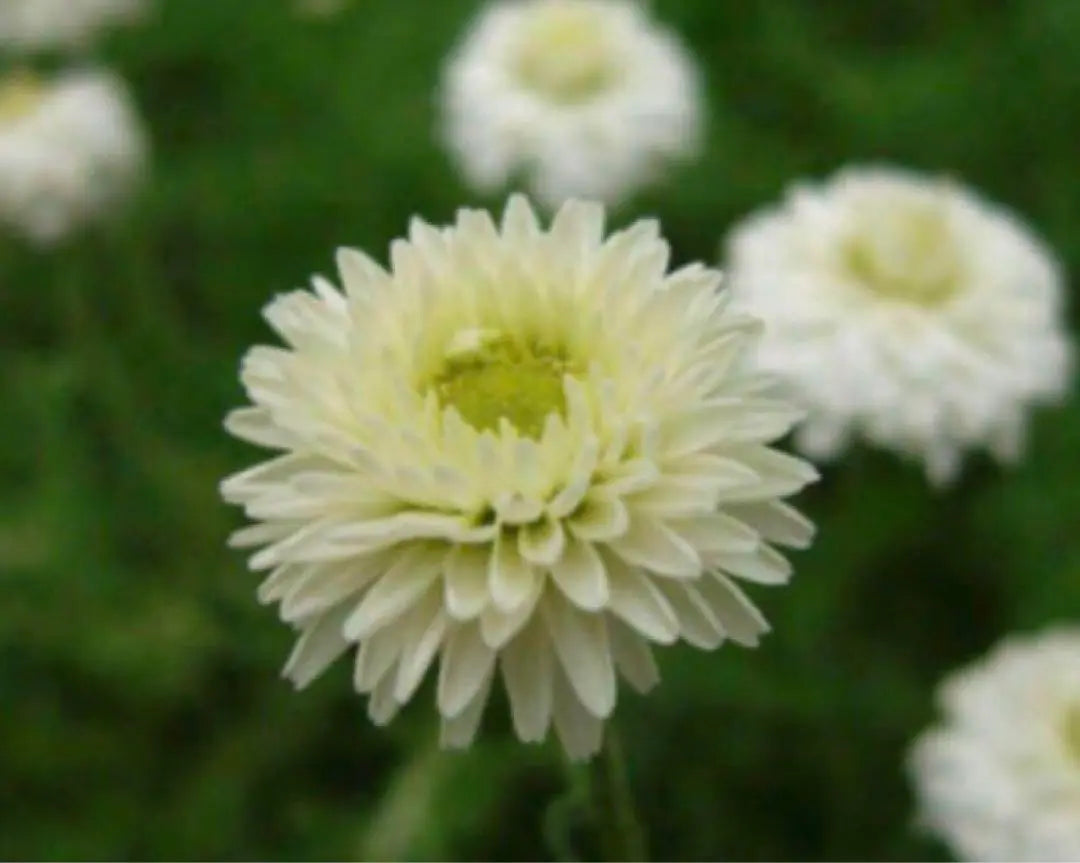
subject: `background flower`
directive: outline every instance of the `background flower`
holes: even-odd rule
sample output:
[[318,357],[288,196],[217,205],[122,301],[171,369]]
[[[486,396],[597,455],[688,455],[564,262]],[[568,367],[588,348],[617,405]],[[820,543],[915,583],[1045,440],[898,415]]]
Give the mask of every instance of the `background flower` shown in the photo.
[[143,166],[146,146],[143,133],[123,81],[105,72],[90,70],[65,73],[53,80],[42,80],[29,73],[17,73],[0,82],[0,220],[38,244],[53,243],[82,222],[102,216],[130,191]]
[[480,190],[493,191],[519,175],[538,198],[553,207],[572,195],[616,201],[648,182],[672,159],[691,155],[699,145],[701,104],[696,75],[689,56],[673,34],[650,19],[641,4],[627,0],[502,0],[484,8],[448,61],[442,89],[443,135],[466,179]]
[[810,523],[780,500],[816,477],[809,465],[765,446],[786,432],[799,412],[768,396],[768,384],[741,361],[756,321],[727,313],[717,273],[696,265],[665,275],[670,250],[649,221],[603,239],[603,207],[569,201],[544,231],[523,197],[509,203],[499,231],[485,212],[462,210],[452,228],[436,229],[414,220],[408,241],[393,245],[389,274],[356,251],[338,255],[344,296],[327,283],[277,299],[265,313],[292,350],[254,348],[244,362],[243,379],[254,406],[231,413],[227,426],[239,437],[286,453],[225,481],[223,494],[259,523],[234,535],[239,546],[263,546],[250,565],[272,571],[259,592],[302,632],[284,673],[303,687],[353,644],[358,645],[353,686],[369,696],[369,715],[382,725],[409,701],[438,655],[438,702],[445,746],[468,746],[476,732],[498,664],[521,740],[543,740],[551,723],[575,760],[593,755],[616,700],[616,672],[644,692],[659,679],[649,645],[678,640],[711,650],[727,639],[753,647],[768,626],[732,579],[784,584],[791,569],[770,543],[805,546],[813,535]]
[[734,230],[727,246],[732,288],[739,306],[761,316],[769,324],[758,357],[763,368],[781,375],[812,413],[797,438],[803,450],[816,457],[831,458],[844,450],[852,434],[922,460],[931,479],[940,483],[955,476],[964,450],[984,446],[1001,459],[1016,459],[1021,448],[1027,412],[1032,404],[1057,400],[1066,388],[1070,357],[1062,310],[1063,288],[1056,261],[1017,220],[950,181],[922,177],[893,169],[851,168],[822,186],[798,185],[782,206],[755,215]]
[[106,28],[121,23],[128,22],[142,14],[147,6],[147,0],[5,0],[0,5],[0,46],[21,49],[46,49],[84,47]]
[[1012,636],[979,661],[946,677],[939,691],[944,720],[918,739],[912,751],[910,766],[925,826],[941,835],[964,860],[1074,860],[1080,857],[1080,629],[1062,628],[1034,636]]

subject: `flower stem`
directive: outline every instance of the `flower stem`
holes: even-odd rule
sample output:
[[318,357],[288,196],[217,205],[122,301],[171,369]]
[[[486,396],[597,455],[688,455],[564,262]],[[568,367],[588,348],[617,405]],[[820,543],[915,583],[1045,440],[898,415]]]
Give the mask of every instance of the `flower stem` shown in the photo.
[[609,724],[605,734],[605,742],[599,754],[588,764],[589,792],[593,818],[598,831],[602,859],[610,861],[643,861],[647,859],[646,841],[643,827],[636,811],[622,747],[613,724]]

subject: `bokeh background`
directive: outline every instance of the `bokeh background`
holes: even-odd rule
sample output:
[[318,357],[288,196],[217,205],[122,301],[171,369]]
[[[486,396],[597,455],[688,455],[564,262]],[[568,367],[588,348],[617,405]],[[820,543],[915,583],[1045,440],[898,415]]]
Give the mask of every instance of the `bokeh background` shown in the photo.
[[[567,784],[559,750],[514,743],[498,699],[477,745],[464,754],[439,754],[429,689],[386,731],[372,728],[343,663],[300,695],[277,676],[293,636],[253,599],[257,579],[223,543],[241,518],[218,500],[217,481],[260,455],[224,435],[221,417],[242,399],[237,362],[249,344],[271,340],[258,311],[269,298],[331,268],[336,245],[359,245],[380,258],[414,213],[445,222],[459,205],[481,203],[461,185],[436,138],[435,88],[442,60],[478,5],[474,0],[355,0],[333,19],[297,18],[292,0],[162,0],[143,25],[111,34],[97,56],[127,76],[151,131],[154,169],[129,215],[46,254],[3,241],[0,267],[0,858],[423,858],[534,859],[556,854],[545,839],[545,813]],[[916,466],[857,449],[798,502],[821,526],[815,547],[796,556],[797,576],[789,587],[754,592],[775,628],[759,650],[661,650],[662,685],[646,699],[623,692],[617,715],[653,853],[663,859],[945,859],[947,851],[918,830],[903,764],[907,743],[934,717],[933,686],[946,671],[977,656],[1004,634],[1074,619],[1080,609],[1080,401],[1037,414],[1026,460],[1011,471],[974,458],[955,489],[933,494]],[[878,3],[780,0],[659,0],[656,14],[681,33],[700,61],[711,106],[705,155],[613,213],[614,225],[647,213],[660,216],[678,262],[715,259],[725,230],[800,175],[823,176],[845,163],[883,160],[958,177],[1027,217],[1074,273],[1080,268],[1080,4],[1069,0],[890,0]]]

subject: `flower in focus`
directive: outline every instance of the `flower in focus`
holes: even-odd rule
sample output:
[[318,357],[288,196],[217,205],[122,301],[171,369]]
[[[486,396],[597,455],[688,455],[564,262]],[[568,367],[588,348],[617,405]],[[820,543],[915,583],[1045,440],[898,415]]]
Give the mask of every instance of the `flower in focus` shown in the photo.
[[3,0],[0,4],[0,46],[13,47],[27,50],[66,47],[83,47],[106,28],[133,20],[142,14],[147,0]]
[[262,546],[249,565],[270,572],[258,594],[302,633],[283,673],[301,688],[356,644],[354,688],[369,695],[369,716],[384,724],[410,699],[436,658],[443,744],[460,747],[472,741],[496,675],[507,687],[516,734],[524,741],[542,741],[552,723],[571,757],[588,757],[600,745],[603,721],[616,705],[616,673],[643,692],[658,681],[650,646],[682,640],[709,650],[726,640],[753,646],[768,626],[735,582],[786,583],[791,567],[772,545],[804,546],[811,539],[812,525],[782,501],[817,476],[811,465],[769,447],[800,415],[741,361],[758,323],[730,312],[716,272],[696,264],[668,274],[668,247],[649,220],[604,239],[602,206],[569,201],[545,230],[523,197],[514,197],[498,227],[486,213],[462,209],[454,226],[439,229],[414,220],[408,238],[392,244],[389,273],[358,251],[342,250],[337,258],[344,293],[325,280],[272,301],[265,315],[289,347],[255,347],[243,362],[242,379],[253,405],[231,413],[226,427],[239,438],[279,451],[277,456],[223,482],[223,494],[256,522],[232,537],[236,546]]
[[129,191],[145,163],[145,140],[124,84],[112,75],[97,71],[68,72],[50,83],[23,71],[0,80],[0,220],[39,245],[55,242],[79,224],[102,214]]
[[1022,447],[1026,411],[1032,404],[1056,400],[1068,385],[1070,350],[1063,323],[1061,276],[1049,252],[1014,218],[953,183],[886,169],[851,169],[823,186],[798,186],[781,207],[756,215],[735,229],[728,244],[729,273],[736,306],[762,317],[768,326],[758,354],[762,367],[785,378],[810,412],[796,439],[805,453],[817,458],[833,458],[856,433],[876,444],[922,459],[932,481],[943,483],[956,474],[965,449],[985,446],[1002,461],[1016,458]]
[[938,691],[945,721],[916,740],[909,763],[925,825],[945,839],[962,859],[1027,861],[1080,859],[1080,629],[1060,628],[1035,636],[1011,638],[973,665],[949,676]]
[[503,0],[485,8],[449,61],[442,90],[444,138],[468,181],[482,191],[493,191],[519,175],[537,198],[553,208],[569,197],[582,196],[614,202],[653,179],[664,163],[693,154],[698,145],[701,101],[696,73],[685,51],[673,35],[648,18],[644,9],[634,0]]

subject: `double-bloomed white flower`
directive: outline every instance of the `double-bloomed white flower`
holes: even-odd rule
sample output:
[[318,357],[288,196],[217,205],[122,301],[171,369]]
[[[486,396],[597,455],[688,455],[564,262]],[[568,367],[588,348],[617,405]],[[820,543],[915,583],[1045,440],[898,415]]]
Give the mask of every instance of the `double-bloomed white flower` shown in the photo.
[[948,842],[961,859],[1027,861],[1080,859],[1080,629],[1063,627],[1036,636],[1012,637],[978,662],[947,677],[939,692],[944,721],[918,739],[909,763],[924,824]]
[[633,0],[498,0],[482,12],[448,62],[442,93],[444,138],[468,181],[481,190],[492,191],[519,177],[536,197],[552,207],[575,195],[615,202],[651,180],[666,162],[691,155],[698,146],[701,105],[698,81],[693,65],[675,36],[650,19],[642,6]]
[[111,75],[96,70],[66,73],[51,82],[21,72],[0,80],[0,222],[38,244],[53,243],[80,224],[105,214],[130,191],[145,161],[145,138],[123,82]]
[[13,47],[21,49],[46,49],[85,46],[106,28],[135,19],[143,12],[147,4],[146,0],[0,0],[0,46]]
[[1032,404],[1057,399],[1067,387],[1070,350],[1063,324],[1061,276],[1051,255],[1016,219],[951,182],[885,169],[850,169],[822,186],[799,185],[781,206],[752,217],[733,231],[728,248],[729,277],[736,304],[766,320],[766,334],[758,356],[763,367],[786,378],[811,413],[797,439],[806,454],[827,459],[842,451],[852,434],[923,460],[932,479],[941,483],[956,474],[964,450],[984,446],[1001,459],[1013,459],[1021,450],[1026,414]]
[[683,640],[709,650],[727,640],[753,646],[768,627],[734,580],[780,585],[791,569],[772,544],[802,546],[811,538],[812,525],[780,500],[816,477],[812,466],[767,446],[789,429],[799,412],[768,394],[769,382],[743,365],[743,355],[758,323],[729,311],[717,272],[695,265],[667,274],[668,247],[649,220],[604,239],[602,207],[571,201],[545,230],[523,198],[511,199],[499,228],[484,212],[463,210],[448,229],[413,222],[408,239],[393,243],[389,273],[356,250],[337,257],[344,293],[325,280],[272,301],[265,313],[288,347],[254,347],[243,363],[242,380],[254,405],[231,413],[226,426],[236,436],[280,452],[275,458],[226,480],[222,493],[257,523],[233,537],[237,546],[262,546],[249,563],[271,573],[259,590],[302,633],[284,673],[302,687],[355,644],[355,684],[376,723],[389,722],[439,656],[437,697],[445,745],[464,746],[473,738],[495,676],[502,675],[520,739],[541,741],[552,723],[572,757],[588,757],[600,744],[603,721],[616,705],[616,672],[643,691],[658,680],[649,645]]

